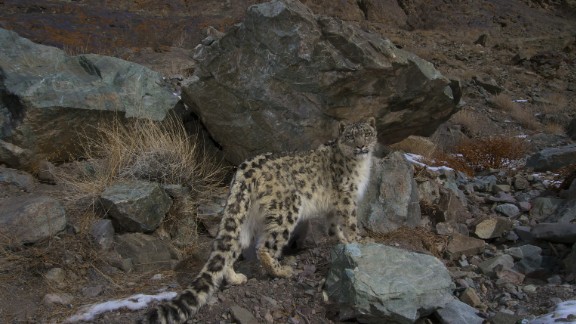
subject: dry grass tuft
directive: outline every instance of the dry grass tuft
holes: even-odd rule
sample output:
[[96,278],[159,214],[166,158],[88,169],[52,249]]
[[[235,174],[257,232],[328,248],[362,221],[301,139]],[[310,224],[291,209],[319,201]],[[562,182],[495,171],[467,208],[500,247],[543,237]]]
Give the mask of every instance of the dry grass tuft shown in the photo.
[[543,126],[537,121],[534,115],[534,112],[530,109],[526,107],[522,107],[517,103],[512,100],[508,95],[504,94],[495,95],[491,100],[492,105],[497,108],[501,110],[509,113],[511,117],[524,127],[530,130],[537,130]]
[[436,146],[433,142],[428,139],[424,137],[416,136],[410,136],[405,139],[389,146],[395,150],[400,150],[409,153],[417,154],[422,156],[426,158],[430,158],[436,150]]
[[458,125],[461,125],[463,133],[467,135],[472,137],[489,135],[494,133],[496,126],[486,115],[473,110],[467,109],[462,109],[454,114],[450,119],[451,122]]
[[189,189],[195,197],[204,197],[212,192],[216,185],[220,184],[223,174],[223,169],[219,163],[204,153],[196,139],[188,136],[182,123],[174,118],[169,118],[163,122],[157,122],[146,120],[136,120],[123,123],[117,121],[107,125],[98,125],[97,130],[97,136],[93,138],[87,138],[85,147],[86,161],[78,174],[58,174],[59,178],[76,192],[89,196],[97,195],[108,185],[117,180],[130,179],[138,179],[152,181],[162,184],[179,184]]
[[471,175],[475,172],[491,169],[499,169],[505,167],[511,167],[515,161],[523,157],[527,151],[527,144],[524,139],[499,136],[464,140],[456,146],[451,154],[440,152],[434,156],[435,161],[442,164]]
[[548,123],[543,126],[543,130],[544,132],[549,134],[560,135],[565,134],[565,130],[564,126],[561,125],[556,123]]
[[494,107],[503,111],[510,112],[511,112],[518,109],[519,108],[518,104],[511,99],[508,95],[502,93],[492,97],[491,100],[490,100]]

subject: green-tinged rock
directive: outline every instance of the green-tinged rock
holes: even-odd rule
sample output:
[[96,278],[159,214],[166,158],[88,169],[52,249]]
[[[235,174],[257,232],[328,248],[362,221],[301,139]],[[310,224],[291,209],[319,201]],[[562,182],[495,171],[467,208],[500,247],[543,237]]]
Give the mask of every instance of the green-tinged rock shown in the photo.
[[0,140],[10,144],[0,145],[0,162],[6,163],[13,167],[33,167],[35,160],[48,159],[56,160],[70,158],[70,154],[78,152],[79,146],[79,133],[90,137],[99,122],[108,122],[117,116],[163,120],[176,105],[178,98],[166,87],[160,74],[140,65],[116,58],[92,54],[69,56],[63,51],[54,47],[36,44],[11,31],[0,29]]
[[450,275],[442,262],[433,256],[411,252],[404,250],[379,244],[371,244],[363,245],[354,243],[345,245],[337,245],[331,252],[331,265],[325,285],[325,290],[331,302],[335,303],[340,310],[339,319],[344,320],[355,319],[361,323],[412,323],[421,317],[427,315],[444,306],[453,299],[452,292],[454,288]]
[[172,204],[172,201],[166,192],[156,183],[136,180],[125,181],[114,184],[106,188],[100,197],[101,203],[107,213],[113,220],[114,227],[119,231],[138,232],[152,232],[158,227]]

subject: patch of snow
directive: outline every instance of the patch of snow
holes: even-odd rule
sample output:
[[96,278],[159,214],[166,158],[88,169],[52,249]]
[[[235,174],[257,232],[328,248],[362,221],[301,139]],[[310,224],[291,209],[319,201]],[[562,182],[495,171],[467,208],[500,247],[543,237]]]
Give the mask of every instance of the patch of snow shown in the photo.
[[424,158],[423,157],[417,154],[409,153],[405,153],[404,155],[407,160],[412,163],[426,168],[429,170],[434,171],[446,170],[453,171],[453,169],[445,166],[430,166],[424,163],[420,162],[420,160]]
[[569,300],[556,305],[556,309],[552,312],[536,318],[528,322],[530,324],[542,324],[565,323],[576,323],[576,300]]
[[512,102],[521,103],[525,103],[529,101],[528,99],[515,99],[511,101],[514,101]]
[[113,300],[97,304],[85,306],[79,313],[68,318],[64,323],[73,323],[81,321],[90,321],[94,320],[96,316],[106,312],[113,311],[123,308],[127,308],[131,310],[138,310],[146,308],[150,302],[156,301],[171,300],[178,294],[175,292],[163,292],[156,295],[137,294],[123,299]]

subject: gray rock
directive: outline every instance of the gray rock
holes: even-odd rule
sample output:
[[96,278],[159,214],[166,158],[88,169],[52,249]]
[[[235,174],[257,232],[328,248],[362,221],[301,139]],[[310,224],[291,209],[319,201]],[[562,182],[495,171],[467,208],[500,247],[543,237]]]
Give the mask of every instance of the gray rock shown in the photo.
[[44,278],[48,281],[50,285],[53,285],[59,288],[65,287],[66,285],[66,272],[61,268],[52,268],[44,274]]
[[524,245],[510,248],[505,250],[505,252],[513,257],[517,261],[513,268],[523,274],[528,274],[537,270],[541,267],[542,261],[541,248],[537,246],[526,244],[528,245]]
[[486,275],[491,276],[495,276],[495,272],[497,267],[502,266],[503,269],[512,269],[514,265],[514,261],[512,256],[505,254],[493,257],[482,262],[478,265],[481,271]]
[[45,295],[43,299],[43,303],[46,305],[51,305],[58,304],[68,306],[72,306],[70,305],[74,298],[72,295],[65,293],[50,293]]
[[497,179],[494,175],[489,175],[491,176],[486,176],[478,177],[474,178],[473,183],[472,185],[474,190],[482,192],[492,192],[492,188],[496,185]]
[[232,316],[233,319],[239,324],[252,324],[259,323],[259,322],[250,311],[244,308],[237,305],[234,305],[230,307],[230,312]]
[[423,316],[428,315],[452,301],[452,292],[454,285],[447,270],[441,261],[431,256],[407,251],[400,249],[378,244],[358,245],[360,244],[337,245],[331,252],[331,265],[325,285],[325,290],[330,300],[336,304],[340,311],[339,320],[355,319],[361,323],[381,323],[385,322],[404,323],[412,323],[417,319]]
[[98,245],[101,249],[106,250],[110,249],[114,241],[114,236],[115,232],[111,220],[107,219],[102,219],[95,222],[91,227],[90,233],[94,242]]
[[31,192],[36,186],[36,183],[33,176],[30,174],[22,171],[4,167],[5,166],[0,166],[0,184],[12,185],[19,189],[27,192]]
[[497,84],[496,80],[490,77],[486,76],[481,78],[481,77],[474,76],[472,79],[473,83],[479,86],[485,90],[489,93],[493,95],[496,95],[504,91],[504,88],[503,88]]
[[113,220],[115,229],[132,232],[150,232],[155,230],[160,224],[171,205],[172,201],[166,192],[156,183],[137,180],[131,180],[117,183],[107,187],[100,196],[100,200],[103,206]]
[[413,170],[411,165],[400,152],[395,152],[382,159],[374,159],[373,162],[371,177],[365,194],[358,207],[358,216],[360,224],[373,232],[380,233],[385,233],[396,229],[402,226],[415,227],[420,223],[421,217],[419,202],[417,185],[413,177]]
[[483,324],[484,319],[477,315],[478,310],[461,301],[455,299],[450,302],[444,307],[436,311],[436,314],[439,319],[441,323],[446,324],[465,323],[470,324]]
[[279,152],[313,148],[335,136],[339,120],[352,120],[369,116],[378,116],[377,126],[381,143],[395,143],[412,134],[429,135],[456,110],[460,95],[460,85],[443,77],[432,65],[413,54],[397,48],[388,40],[375,33],[367,32],[354,24],[325,16],[317,17],[300,2],[287,0],[262,3],[248,7],[244,22],[236,25],[220,38],[207,45],[198,45],[194,58],[199,62],[194,74],[183,87],[183,100],[200,117],[212,136],[223,148],[226,158],[237,165],[247,157],[266,151]]
[[555,213],[558,208],[564,201],[563,199],[552,198],[548,197],[538,197],[532,201],[532,207],[530,213],[531,218],[538,221],[542,221],[547,219]]
[[519,206],[520,211],[525,212],[527,212],[531,210],[532,206],[529,202],[526,201],[522,201],[518,203],[518,208]]
[[12,145],[0,145],[0,162],[16,168],[26,167],[31,168],[36,161],[48,158],[53,160],[70,158],[69,154],[79,152],[78,131],[89,136],[91,131],[86,125],[91,125],[112,120],[120,112],[126,117],[145,118],[155,120],[163,120],[176,105],[178,98],[166,87],[161,86],[163,82],[161,75],[143,66],[116,58],[90,54],[74,56],[68,56],[60,49],[33,43],[11,31],[0,29],[0,68],[2,75],[0,82],[0,140]]
[[512,203],[510,204],[516,203],[516,199],[510,194],[503,191],[499,192],[494,196],[491,196],[486,199],[489,201],[493,202]]
[[449,255],[451,260],[456,260],[462,255],[468,256],[477,254],[483,251],[485,247],[485,243],[484,240],[479,239],[458,234],[453,234],[448,245],[446,249]]
[[499,311],[494,316],[490,318],[490,322],[494,324],[515,324],[521,322],[524,316],[516,315],[514,313],[510,314],[505,312]]
[[97,285],[95,286],[83,287],[81,290],[83,296],[88,297],[96,297],[103,293],[103,286],[99,285]]
[[533,226],[531,233],[534,237],[536,239],[559,243],[570,243],[568,244],[576,243],[576,224],[572,223],[567,224],[565,223],[541,223]]
[[475,289],[471,287],[467,287],[460,295],[460,300],[468,305],[472,307],[476,307],[480,308],[483,304]]
[[526,242],[532,242],[534,239],[534,237],[532,233],[531,232],[531,227],[527,226],[515,226],[514,228],[514,232],[517,234],[520,239]]
[[508,217],[514,217],[520,214],[520,210],[519,209],[516,205],[509,203],[504,203],[506,204],[502,204],[495,207],[495,211]]
[[576,140],[576,118],[575,116],[567,126],[566,129],[566,133],[571,139]]
[[9,244],[14,244],[33,243],[51,237],[64,230],[67,222],[65,210],[59,201],[51,197],[32,195],[30,196],[22,196],[0,200],[0,237],[7,239]]
[[559,223],[572,223],[575,219],[576,221],[576,199],[572,199],[572,200],[567,201],[559,207],[555,214],[553,218],[550,218],[550,221],[555,221]]
[[135,270],[144,272],[162,270],[168,270],[172,268],[176,257],[168,244],[159,239],[152,236],[140,233],[130,233],[117,236],[116,241],[115,249],[123,260],[130,260],[132,265]]
[[526,162],[526,167],[532,168],[536,171],[552,171],[574,163],[576,160],[576,144],[572,144],[559,147],[544,149],[528,158]]
[[486,219],[485,219],[476,224],[474,234],[478,237],[482,239],[490,239],[500,237],[505,233],[512,229],[512,222],[506,218],[498,217],[491,217]]
[[524,177],[521,175],[517,175],[514,177],[513,184],[515,189],[518,190],[525,190],[529,188],[530,184],[528,180]]
[[564,258],[563,262],[567,270],[571,272],[575,275],[576,275],[576,244],[573,244],[571,252]]

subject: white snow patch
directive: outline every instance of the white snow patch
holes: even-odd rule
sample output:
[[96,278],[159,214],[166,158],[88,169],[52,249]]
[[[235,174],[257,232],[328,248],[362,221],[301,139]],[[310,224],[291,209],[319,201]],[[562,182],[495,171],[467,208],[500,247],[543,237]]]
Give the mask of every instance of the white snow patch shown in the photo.
[[576,300],[569,300],[556,305],[556,309],[552,312],[539,317],[527,323],[531,324],[539,324],[576,323]]
[[525,103],[529,101],[528,99],[516,99],[511,101],[519,103]]
[[81,309],[79,313],[68,318],[64,323],[73,323],[81,321],[92,321],[97,316],[103,313],[117,310],[123,308],[127,308],[131,310],[139,310],[147,307],[149,303],[156,301],[160,301],[173,299],[178,294],[175,292],[164,292],[154,295],[138,294],[122,299],[108,301],[103,303],[85,306]]
[[454,169],[444,166],[430,166],[424,163],[420,162],[420,160],[424,158],[423,157],[419,155],[411,153],[405,153],[404,155],[407,160],[412,163],[426,168],[432,171],[448,170],[452,170]]

